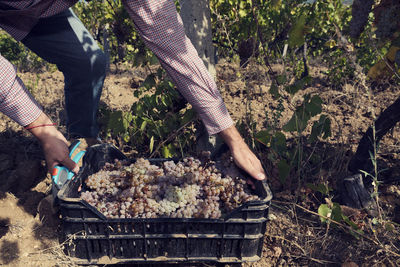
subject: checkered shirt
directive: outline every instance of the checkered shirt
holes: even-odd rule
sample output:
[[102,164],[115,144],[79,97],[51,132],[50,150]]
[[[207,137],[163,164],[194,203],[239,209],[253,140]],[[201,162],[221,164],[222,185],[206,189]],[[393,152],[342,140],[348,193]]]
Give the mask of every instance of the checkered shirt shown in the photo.
[[[198,113],[210,135],[217,133],[233,125],[233,122],[229,114],[218,90],[215,82],[207,70],[194,47],[186,35],[182,21],[177,11],[173,0],[122,0],[139,33],[146,44],[160,60],[161,64],[166,70],[176,85],[179,91]],[[66,9],[72,1],[52,1],[48,0],[24,1],[0,1],[0,4],[4,2],[8,3],[23,2],[48,2],[52,2],[52,5],[47,5],[46,10],[40,13],[42,17],[46,16],[53,15]],[[14,29],[6,28],[0,22],[0,25],[16,38],[20,38],[23,34],[19,35],[18,30]],[[4,73],[5,64],[0,60],[0,73]],[[26,92],[21,84],[18,88],[13,89]],[[39,107],[36,104],[32,103],[32,111]],[[0,100],[0,111],[4,110],[1,99]],[[13,75],[8,75],[2,80],[12,78]],[[19,102],[15,97],[14,101],[16,107]],[[0,93],[4,88],[0,82]],[[5,83],[16,83],[12,80]],[[17,121],[22,125],[24,125],[22,121]]]
[[77,2],[77,0],[0,0],[0,27],[6,31],[18,41],[22,40],[30,31],[35,25],[39,19],[55,15],[67,9]]
[[16,75],[16,70],[14,66],[3,57],[0,54],[0,111],[21,125],[25,126],[31,123],[37,119],[42,112],[41,106],[38,104],[26,88],[20,79]]
[[179,91],[198,113],[210,135],[217,133],[233,125],[233,122],[230,116],[214,81],[191,42],[186,35],[181,18],[177,12],[174,1],[170,0],[122,0],[139,33],[146,44],[159,59],[162,65],[173,80]]

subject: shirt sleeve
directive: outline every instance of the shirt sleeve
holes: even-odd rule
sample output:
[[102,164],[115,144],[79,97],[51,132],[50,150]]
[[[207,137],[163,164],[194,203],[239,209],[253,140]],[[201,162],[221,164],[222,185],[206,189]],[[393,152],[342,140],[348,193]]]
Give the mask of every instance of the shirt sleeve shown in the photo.
[[42,108],[38,102],[33,97],[24,85],[21,79],[16,74],[16,68],[8,61],[0,55],[0,111],[15,121],[22,126],[26,126],[36,120],[42,112]]
[[215,134],[233,125],[233,122],[214,81],[185,32],[182,20],[177,12],[174,1],[166,0],[140,0],[130,1],[124,0],[123,2],[138,31],[145,43],[159,59],[161,64],[165,69],[174,82],[180,92],[185,98],[194,108],[199,115],[203,122],[207,131],[210,135]]

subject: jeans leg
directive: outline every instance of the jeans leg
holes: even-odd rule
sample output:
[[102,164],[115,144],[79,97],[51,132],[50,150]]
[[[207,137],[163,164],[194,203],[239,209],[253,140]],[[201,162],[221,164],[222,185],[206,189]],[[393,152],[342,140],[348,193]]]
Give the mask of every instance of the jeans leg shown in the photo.
[[106,59],[104,54],[88,31],[81,22],[71,10],[68,10],[52,17],[41,19],[39,22],[22,42],[30,49],[48,62],[55,64],[64,75],[65,83],[65,102],[67,117],[67,128],[69,135],[76,137],[97,137],[98,133],[97,114],[100,97],[105,77]]

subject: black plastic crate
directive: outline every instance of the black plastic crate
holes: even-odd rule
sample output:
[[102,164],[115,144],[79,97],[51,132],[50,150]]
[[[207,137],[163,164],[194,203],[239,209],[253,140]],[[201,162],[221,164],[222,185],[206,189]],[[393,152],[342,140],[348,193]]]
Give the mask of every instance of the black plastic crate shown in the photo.
[[[104,144],[94,146],[88,149],[83,161],[83,165],[77,177],[65,185],[57,194],[59,201],[63,227],[63,235],[66,242],[66,253],[76,258],[78,263],[85,264],[129,263],[179,262],[203,262],[236,263],[259,260],[261,256],[268,215],[269,206],[272,195],[270,190],[265,181],[255,181],[256,189],[254,193],[261,197],[262,201],[249,201],[220,219],[174,218],[165,218],[143,219],[139,218],[121,219],[113,219],[107,218],[95,208],[79,197],[78,189],[89,175],[100,170],[105,163],[118,159],[125,159],[124,155],[113,146]],[[164,159],[149,159],[152,164],[166,160]]]

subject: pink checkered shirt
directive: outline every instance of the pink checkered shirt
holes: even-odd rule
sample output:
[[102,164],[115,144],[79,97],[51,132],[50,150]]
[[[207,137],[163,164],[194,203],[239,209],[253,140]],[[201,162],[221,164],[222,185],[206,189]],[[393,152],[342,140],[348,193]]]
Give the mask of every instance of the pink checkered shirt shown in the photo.
[[26,36],[35,25],[40,18],[49,17],[59,13],[67,9],[77,2],[77,0],[0,0],[0,26],[17,40],[20,41]]
[[[175,83],[179,91],[194,108],[202,120],[209,134],[215,134],[233,125],[233,121],[230,116],[214,81],[185,33],[183,23],[177,11],[173,0],[122,0],[139,33],[148,47],[152,50]],[[25,96],[25,101],[31,99],[29,103],[21,101],[19,97],[29,94],[20,82],[16,78],[14,69],[4,58],[0,58],[0,71],[1,75],[0,84],[0,110],[23,125],[29,124],[35,115],[28,117],[25,113],[37,114],[41,109],[31,96]],[[2,5],[6,4],[12,8],[23,9],[34,6],[35,8],[34,18],[39,18],[54,15],[65,10],[76,1],[70,0],[46,0],[0,1],[0,17]],[[0,26],[17,39],[22,39],[36,23],[31,14],[29,24],[16,22],[15,17],[6,23],[0,18]],[[6,108],[3,103],[13,103],[14,109]],[[19,96],[8,100],[8,96],[15,91],[20,93],[13,93]],[[25,105],[25,109],[21,108]]]

